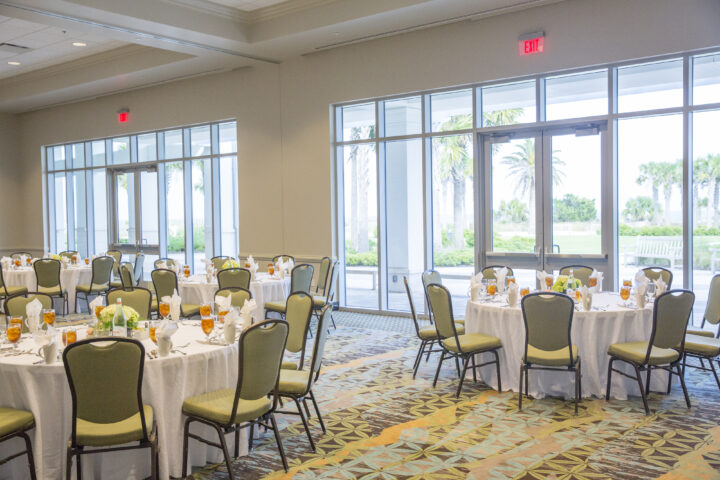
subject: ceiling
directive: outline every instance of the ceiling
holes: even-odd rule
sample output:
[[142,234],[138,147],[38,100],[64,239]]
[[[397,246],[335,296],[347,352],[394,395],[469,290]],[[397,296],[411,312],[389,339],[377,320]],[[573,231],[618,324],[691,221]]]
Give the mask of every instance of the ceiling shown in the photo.
[[[0,0],[0,41],[29,48],[9,53],[0,45],[0,112],[22,112],[192,76],[266,63],[279,64],[290,58],[331,48],[454,22],[481,18],[566,0],[187,0]],[[73,46],[75,42],[85,43],[83,47]]]

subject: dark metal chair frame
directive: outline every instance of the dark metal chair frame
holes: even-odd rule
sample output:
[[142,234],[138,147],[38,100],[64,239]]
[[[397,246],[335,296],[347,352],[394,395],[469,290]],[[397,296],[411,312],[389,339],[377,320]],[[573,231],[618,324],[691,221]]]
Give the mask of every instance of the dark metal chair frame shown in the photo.
[[434,321],[427,291],[428,284],[426,284],[425,279],[426,274],[437,273],[440,277],[442,282],[442,275],[437,270],[433,269],[429,269],[424,271],[421,275],[421,282],[422,282],[425,301],[425,306],[429,321],[433,325]]
[[[96,273],[95,266],[95,262],[104,258],[110,258],[115,262],[114,258],[108,255],[103,256],[99,256],[94,258],[92,262],[91,273],[91,279],[89,284],[91,288],[95,283],[95,277]],[[90,311],[89,302],[89,298],[92,292],[87,293],[76,291],[75,298],[75,311],[79,312],[78,308],[78,304],[79,296],[82,293],[88,307],[88,311]],[[110,280],[112,276],[113,267],[111,267],[111,276],[108,280],[108,288],[103,292],[97,294],[96,296],[104,296],[110,288]],[[122,285],[125,287],[124,282],[122,282],[122,275],[120,275]],[[118,268],[118,269],[122,267],[122,262]]]
[[[712,360],[717,360],[720,367],[720,361],[715,357],[684,352],[683,365],[683,376],[687,366],[688,367],[698,369],[704,371],[712,371],[719,389],[720,387],[720,380]],[[700,361],[700,366],[689,364],[687,364],[687,357],[696,358]],[[704,314],[700,327],[702,329],[706,322],[706,318]],[[720,338],[720,327],[716,331],[714,338]],[[704,360],[708,361],[710,368],[705,367]],[[720,277],[720,273],[712,277]]]
[[[573,359],[571,332],[574,309],[574,302],[570,297],[564,294],[556,292],[539,292],[530,294],[522,298],[521,305],[523,320],[525,328],[525,337],[524,354],[520,369],[520,381],[518,406],[518,410],[522,410],[522,406],[523,392],[527,397],[529,394],[529,369],[555,371],[563,371],[574,372],[575,378],[575,398],[574,407],[576,416],[578,413],[578,405],[582,398],[581,369],[581,359],[579,353],[576,359]],[[567,335],[569,355],[571,365],[567,366],[534,366],[533,364],[526,362],[529,343],[529,339],[527,313],[525,307],[525,303],[526,299],[539,296],[552,296],[562,298],[566,298],[570,303],[570,312]]]
[[566,265],[562,267],[558,270],[559,274],[563,275],[567,275],[561,272],[567,269],[571,269],[575,270],[581,268],[585,269],[589,269],[594,272],[594,268],[590,266],[586,265],[576,264],[572,264],[574,265]]
[[280,259],[283,258],[288,260],[292,260],[294,264],[295,262],[295,257],[291,255],[283,254],[279,254],[281,255],[277,255],[272,258],[272,262],[275,263]]
[[[463,351],[460,344],[454,320],[454,315],[452,309],[452,297],[447,287],[439,284],[431,284],[427,287],[434,286],[443,289],[446,293],[448,297],[448,306],[451,318],[451,324],[458,349],[461,353],[456,353],[449,350],[441,343],[442,336],[438,330],[438,344],[443,348],[434,379],[433,384],[433,388],[435,388],[439,375],[442,364],[447,354],[449,358],[455,358],[457,367],[458,360],[462,360],[462,367],[459,382],[455,398],[459,398],[466,373],[470,362],[472,362],[473,381],[477,383],[477,377],[476,370],[484,366],[495,364],[498,378],[498,392],[502,392],[501,383],[501,377],[499,357],[497,350],[503,346],[493,348],[467,352]],[[493,353],[495,360],[488,361],[480,364],[476,364],[475,355],[486,352]],[[437,321],[435,324],[437,330]]]
[[[57,262],[58,266],[58,284],[60,291],[60,296],[49,295],[53,298],[59,298],[62,300],[63,310],[63,314],[66,314],[69,308],[68,294],[67,291],[64,291],[61,282],[61,268],[62,268],[60,260],[52,259],[39,259],[33,263],[33,268],[35,272],[36,278],[36,290],[39,290],[38,280],[37,273],[37,265],[43,262]],[[77,301],[77,291],[76,293],[76,303]]]
[[[273,404],[269,412],[257,419],[241,424],[221,424],[197,416],[185,414],[187,418],[184,423],[183,446],[183,457],[182,478],[187,476],[188,443],[190,437],[205,444],[222,450],[230,480],[234,480],[225,435],[229,433],[235,433],[234,458],[239,457],[239,451],[240,429],[248,427],[252,428],[250,438],[252,438],[252,430],[255,424],[261,425],[267,430],[272,429],[274,433],[285,471],[288,472],[288,464],[275,418],[279,396],[279,379],[281,362],[279,362],[277,377],[273,394]],[[189,427],[192,422],[197,422],[209,426],[217,432],[219,439],[219,443],[213,442],[190,432]],[[244,339],[248,332],[256,328],[266,328],[278,323],[283,323],[287,325],[287,321],[280,319],[268,319],[251,326],[243,331],[238,342],[241,347],[244,343]],[[240,350],[238,372],[238,378],[236,386],[236,391],[241,388],[242,383],[243,361],[242,350]],[[239,398],[236,393],[229,421],[231,422],[236,417]],[[270,420],[270,424],[262,422],[266,416]],[[286,346],[283,344],[283,353]]]
[[334,328],[337,329],[337,326],[332,315],[332,311],[335,291],[334,290],[334,285],[337,278],[339,263],[336,259],[335,261],[331,260],[331,264],[329,265],[325,281],[325,286],[324,290],[325,302],[322,306],[317,307],[313,306],[313,312],[317,319],[319,320],[322,311],[327,304],[331,307],[330,316],[330,320]]
[[403,280],[409,303],[411,315],[414,325],[417,337],[421,342],[413,367],[413,379],[415,379],[423,354],[427,353],[426,362],[428,361],[431,353],[443,352],[442,348],[434,349],[433,346],[437,346],[437,339],[425,340],[420,337],[420,328],[410,290],[407,276],[403,276]]
[[325,273],[325,277],[320,279],[320,269],[318,269],[318,277],[316,285],[315,291],[317,295],[325,295],[328,284],[327,281],[329,277],[330,272],[333,266],[338,262],[330,257],[326,256],[320,260],[320,267],[324,261],[328,261],[328,268]]
[[121,337],[113,337],[111,341],[116,342],[125,342],[135,344],[141,350],[137,393],[138,405],[144,439],[139,441],[137,445],[129,445],[113,447],[93,447],[91,451],[77,445],[76,431],[77,423],[77,395],[67,361],[67,354],[74,348],[87,344],[98,342],[107,342],[108,338],[94,338],[82,340],[69,345],[63,352],[63,362],[72,398],[72,426],[71,437],[67,447],[66,474],[66,479],[70,480],[72,475],[72,457],[76,456],[77,464],[76,475],[78,480],[82,479],[81,468],[81,456],[89,454],[137,449],[150,448],[151,452],[151,478],[155,480],[159,478],[157,425],[154,419],[149,436],[146,422],[142,398],[142,385],[144,368],[145,350],[141,342],[133,339]]
[[35,421],[31,426],[25,429],[15,431],[0,438],[0,444],[15,438],[22,438],[25,443],[25,450],[19,452],[11,455],[0,460],[0,466],[20,456],[27,454],[31,480],[35,480],[37,479],[31,441],[26,432],[34,428],[35,426]]
[[[633,362],[610,355],[608,366],[606,397],[606,402],[610,399],[612,371],[626,377],[637,381],[646,414],[650,413],[646,395],[650,393],[650,379],[652,369],[660,369],[669,372],[668,381],[667,394],[671,392],[672,375],[677,375],[680,380],[687,406],[687,408],[691,408],[690,400],[684,380],[684,373],[681,369],[681,365],[684,355],[685,334],[684,333],[678,350],[680,355],[676,361],[667,365],[648,365],[650,354],[652,349],[657,327],[657,319],[658,311],[657,306],[659,299],[667,295],[671,295],[675,293],[687,293],[691,294],[694,302],[694,292],[683,289],[669,290],[656,298],[653,310],[653,323],[647,352],[643,364]],[[635,373],[634,377],[620,370],[613,368],[613,364],[616,360],[628,363],[634,367]],[[647,371],[645,388],[643,385],[641,372]],[[685,321],[685,329],[687,329],[687,324],[692,311]],[[675,367],[676,372],[672,371]]]
[[18,251],[10,254],[10,257],[14,259],[17,255],[18,257],[24,255],[32,258],[32,254],[29,252],[22,251]]
[[160,258],[156,259],[153,263],[154,269],[158,269],[157,264],[160,262],[165,262],[167,266],[167,262],[170,261],[174,263],[176,265],[178,265],[178,262],[174,259],[167,257],[163,257],[165,258]]

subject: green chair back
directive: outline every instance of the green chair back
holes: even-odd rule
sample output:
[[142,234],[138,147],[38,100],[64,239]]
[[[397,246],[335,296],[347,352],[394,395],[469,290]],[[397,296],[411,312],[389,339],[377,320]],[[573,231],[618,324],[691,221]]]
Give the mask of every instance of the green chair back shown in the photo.
[[111,256],[102,256],[100,257],[96,257],[92,262],[92,272],[91,285],[109,285],[115,261]]
[[704,315],[704,320],[714,325],[720,324],[720,274],[719,274],[712,277],[709,288],[708,298],[706,308]]
[[143,435],[147,440],[147,428],[142,405],[142,382],[145,352],[143,345],[137,340],[126,338],[115,337],[111,340],[98,338],[83,340],[67,346],[63,353],[63,360],[72,398],[72,444],[76,445],[76,427],[78,419],[96,423],[106,424],[118,422],[140,413]]
[[427,291],[427,287],[431,284],[435,284],[442,285],[442,279],[441,275],[438,271],[434,270],[427,270],[422,273],[422,280],[424,289]]
[[121,263],[122,259],[122,252],[119,250],[108,250],[105,255],[112,257],[114,260],[114,264],[112,269],[113,275],[118,279],[120,275],[119,267]]
[[139,285],[142,280],[144,267],[145,256],[142,252],[138,252],[136,255],[133,270],[133,275],[134,285]]
[[661,267],[647,267],[642,269],[646,277],[651,281],[655,281],[662,277],[664,283],[667,285],[667,290],[670,290],[671,288],[673,277],[673,273],[668,269]]
[[531,346],[546,351],[552,351],[567,348],[570,352],[571,363],[575,363],[572,357],[571,331],[574,308],[574,302],[569,296],[554,292],[540,292],[527,295],[522,299],[521,304],[526,333],[525,354],[527,354],[527,347]]
[[37,287],[50,288],[60,286],[60,279],[61,263],[59,260],[51,259],[39,259],[34,262],[33,266],[36,275]]
[[[671,290],[662,294],[655,299],[653,315],[653,327],[650,342],[650,346],[662,348],[676,348],[680,345],[683,349],[686,329],[692,310],[695,297],[694,293],[688,290],[677,289],[679,290]],[[648,350],[649,357],[651,347]]]
[[438,284],[428,284],[427,289],[428,299],[439,337],[443,339],[457,336],[452,309],[451,296],[446,287]]
[[5,287],[3,274],[3,270],[0,266],[0,296],[6,296],[8,295],[7,291]]
[[159,265],[163,262],[165,263],[166,267],[161,267],[163,268],[172,269],[176,268],[177,264],[177,263],[174,259],[168,258],[160,258],[154,261],[154,268],[159,270],[160,266]]
[[120,266],[120,277],[123,288],[132,288],[134,285],[134,276],[132,264],[129,262],[123,262]]
[[326,287],[331,264],[332,264],[332,260],[328,257],[323,257],[321,260],[318,275],[316,287],[316,291],[321,295],[325,294]]
[[178,290],[177,277],[176,273],[174,271],[166,269],[156,269],[151,273],[151,277],[158,301],[159,301],[166,296],[172,296],[174,290]]
[[496,275],[496,271],[503,268],[507,268],[507,274],[505,275],[510,275],[514,276],[514,272],[511,267],[507,267],[500,265],[493,265],[483,268],[481,272],[484,279],[489,279],[495,280],[497,279]]
[[590,267],[582,265],[570,265],[561,268],[559,272],[562,275],[569,275],[570,270],[574,271],[573,272],[573,277],[581,282],[582,286],[588,286],[590,277],[594,271],[594,269]]
[[[27,318],[26,311],[26,306],[36,298],[41,304],[43,309],[53,309],[53,304],[52,299],[49,295],[32,292],[27,294],[18,294],[8,297],[4,305],[5,311],[5,321],[6,325],[9,317],[19,316],[25,319]],[[23,333],[28,332],[27,324],[23,324]]]
[[242,268],[227,268],[229,269],[220,270],[217,274],[218,285],[220,289],[231,288],[241,288],[246,290],[250,288],[251,273],[248,269]]
[[66,258],[69,260],[71,260],[73,255],[77,256],[79,252],[75,251],[68,250],[66,251],[60,252],[60,254],[59,254],[62,258]]
[[115,304],[118,298],[122,299],[123,306],[127,306],[132,308],[139,313],[139,320],[146,320],[151,318],[151,312],[152,292],[146,288],[140,287],[131,287],[127,288],[118,288],[110,290],[107,294],[107,304],[111,305]]
[[331,306],[326,305],[321,312],[317,325],[317,330],[313,347],[313,352],[310,366],[312,374],[310,375],[308,389],[308,391],[317,378],[322,365],[322,361],[327,338],[329,333],[329,319],[332,310]]
[[281,258],[284,263],[290,260],[294,261],[295,263],[295,259],[293,256],[289,255],[281,254],[282,255],[277,255],[272,258],[272,263],[277,263]]
[[224,265],[227,260],[231,259],[232,258],[228,256],[214,256],[216,257],[212,257],[211,261],[213,265],[213,266],[217,271],[222,270]]
[[304,352],[308,330],[312,314],[313,304],[313,297],[303,292],[295,292],[287,297],[285,318],[289,326],[289,330],[286,350],[295,353],[302,351],[304,356]]
[[268,396],[277,386],[280,369],[286,343],[289,328],[286,321],[278,319],[269,319],[255,324],[243,331],[238,341],[239,349],[239,374],[232,414],[230,418],[234,418],[237,411],[238,399],[249,400],[254,400]]
[[339,273],[339,261],[335,261],[331,264],[328,277],[326,282],[326,286],[325,290],[326,294],[326,302],[328,303],[334,300],[335,290],[337,281],[337,277]]
[[414,304],[408,282],[407,276],[403,276],[403,280],[410,308],[410,310],[414,325],[416,333],[419,339],[420,333],[420,328],[415,309]]
[[19,252],[14,252],[10,255],[13,260],[18,259],[19,259],[23,256],[26,256],[32,258],[32,254],[29,252],[17,251]]
[[309,264],[296,265],[292,270],[291,275],[291,293],[300,292],[309,293],[310,292],[314,270],[313,266]]
[[252,299],[252,295],[249,290],[241,288],[226,288],[222,289],[218,289],[215,294],[215,297],[220,296],[227,297],[229,294],[231,297],[231,306],[238,308],[242,308],[246,300]]

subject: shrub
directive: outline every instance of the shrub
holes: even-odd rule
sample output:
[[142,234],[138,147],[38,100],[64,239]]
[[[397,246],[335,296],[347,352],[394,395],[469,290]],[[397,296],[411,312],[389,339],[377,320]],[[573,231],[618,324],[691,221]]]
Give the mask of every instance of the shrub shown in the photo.
[[470,248],[466,249],[458,249],[434,252],[434,266],[449,266],[470,265],[474,265],[474,250]]
[[370,251],[359,253],[358,252],[346,251],[345,261],[346,265],[351,266],[377,266],[378,262],[377,251]]

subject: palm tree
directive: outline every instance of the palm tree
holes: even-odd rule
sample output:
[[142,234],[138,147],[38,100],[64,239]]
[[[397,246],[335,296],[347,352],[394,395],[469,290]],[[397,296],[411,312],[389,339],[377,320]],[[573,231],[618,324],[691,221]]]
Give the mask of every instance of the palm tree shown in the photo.
[[718,211],[720,207],[720,154],[708,154],[707,156],[696,161],[694,173],[695,178],[694,183],[694,188],[696,183],[700,183],[701,186],[707,186],[712,192],[712,225],[716,227],[720,225],[720,212]]
[[523,108],[508,108],[510,109],[496,110],[483,113],[483,127],[489,127],[515,124],[519,123],[517,119],[523,112]]
[[640,175],[635,181],[640,185],[650,182],[652,187],[654,207],[658,208],[659,204],[658,197],[659,189],[662,187],[665,206],[665,223],[669,225],[671,221],[670,208],[673,186],[681,184],[682,180],[682,160],[674,162],[650,162],[640,165]]

